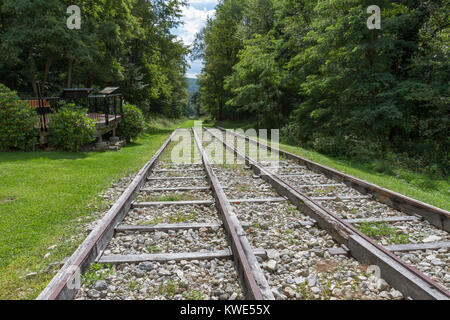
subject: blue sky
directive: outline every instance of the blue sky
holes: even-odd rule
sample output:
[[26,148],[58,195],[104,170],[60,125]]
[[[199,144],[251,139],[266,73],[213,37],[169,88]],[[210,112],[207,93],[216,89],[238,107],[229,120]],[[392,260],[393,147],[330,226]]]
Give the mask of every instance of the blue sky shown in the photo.
[[[178,36],[186,45],[190,45],[194,42],[196,33],[200,31],[205,24],[208,17],[212,17],[215,13],[215,8],[217,4],[218,0],[188,0],[189,5],[183,9],[183,18],[184,24],[174,31],[174,34]],[[187,77],[196,77],[201,71],[203,65],[201,61],[190,61],[191,67],[187,72]]]

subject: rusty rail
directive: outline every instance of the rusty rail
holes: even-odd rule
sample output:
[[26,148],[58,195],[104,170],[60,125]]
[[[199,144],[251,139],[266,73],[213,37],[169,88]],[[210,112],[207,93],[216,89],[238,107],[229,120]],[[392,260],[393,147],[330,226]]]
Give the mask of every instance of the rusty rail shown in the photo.
[[[323,174],[332,179],[340,181],[364,194],[370,194],[374,196],[376,200],[405,213],[412,215],[417,214],[422,216],[433,225],[450,233],[450,212],[442,209],[422,202],[417,200],[370,183],[322,165],[289,152],[278,149],[247,137],[247,140],[254,145],[258,145],[283,155],[290,159],[298,161],[303,164],[309,169],[317,173]],[[237,137],[246,138],[243,135],[228,131]],[[228,129],[217,127],[224,132]]]
[[[160,156],[165,150],[176,134],[176,129],[159,150],[142,169],[110,210],[83,242],[38,297],[37,300],[71,300],[76,296],[80,284],[80,275],[88,269],[89,265],[99,258],[113,237],[117,226],[121,223],[133,205],[133,201],[146,182],[152,170],[156,164]],[[237,230],[241,225],[233,222],[231,211],[231,206],[210,165],[207,157],[194,130],[194,138],[202,154],[203,163],[216,201],[216,205],[219,211],[230,242],[233,255],[245,296],[249,300],[255,300],[274,299],[272,294],[265,278],[256,272],[257,263],[253,249],[242,244],[243,237]]]
[[[278,176],[267,170],[256,161],[247,156],[219,137],[210,130],[205,128],[205,130],[225,146],[230,151],[250,165],[255,172],[261,175],[261,178],[270,183],[278,192],[287,197],[298,207],[303,209],[325,229],[331,234],[336,241],[346,245],[350,248],[350,253],[357,259],[363,263],[370,263],[379,266],[386,281],[399,290],[406,296],[416,299],[425,299],[446,300],[450,300],[450,292],[413,267],[407,264],[391,252],[387,250],[352,226],[309,197],[302,193]],[[251,141],[248,137],[242,136],[234,133],[235,136]]]
[[80,276],[107,246],[114,235],[115,227],[120,224],[131,207],[133,201],[139,191],[145,183],[152,169],[155,165],[159,157],[171,142],[177,131],[176,129],[150,161],[143,167],[129,186],[105,216],[84,241],[37,298],[37,300],[70,300],[74,298],[78,290],[76,283],[80,281]]
[[237,270],[240,276],[245,295],[250,300],[275,300],[272,294],[266,279],[260,269],[252,249],[249,244],[241,225],[232,212],[231,206],[209,162],[209,160],[195,129],[193,129],[195,142],[202,156],[202,161],[216,201],[216,205],[222,216],[223,223],[231,243]]

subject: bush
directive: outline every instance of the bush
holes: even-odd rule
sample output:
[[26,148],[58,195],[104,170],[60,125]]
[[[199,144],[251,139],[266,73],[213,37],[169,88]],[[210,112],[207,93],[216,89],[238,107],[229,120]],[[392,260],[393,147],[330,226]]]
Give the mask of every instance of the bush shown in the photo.
[[96,132],[95,121],[87,116],[87,110],[77,106],[74,104],[68,104],[62,106],[57,113],[53,115],[52,119],[49,123],[49,143],[58,149],[69,151],[79,151],[81,147],[95,140],[94,135]]
[[280,138],[282,138],[285,143],[297,145],[299,142],[300,133],[299,132],[299,127],[294,124],[289,124],[287,125],[286,125],[280,129]]
[[119,125],[117,134],[121,137],[124,138],[129,142],[136,140],[139,135],[144,132],[145,124],[145,120],[142,111],[134,105],[125,104],[123,108],[124,113],[124,117]]
[[38,118],[37,114],[31,109],[27,103],[21,101],[15,92],[12,91],[4,85],[0,84],[0,150],[6,151],[12,148],[23,150],[31,150],[34,146],[36,142],[37,133],[34,126],[37,122]]

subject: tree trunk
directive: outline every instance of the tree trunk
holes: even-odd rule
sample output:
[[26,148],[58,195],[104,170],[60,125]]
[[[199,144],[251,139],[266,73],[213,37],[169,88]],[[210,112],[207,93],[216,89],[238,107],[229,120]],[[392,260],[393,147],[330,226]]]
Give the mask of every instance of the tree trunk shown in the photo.
[[223,111],[223,108],[222,97],[219,97],[218,104],[219,104],[218,113],[218,121],[222,121],[223,119],[222,115]]
[[45,90],[45,88],[48,78],[48,76],[53,59],[53,52],[51,52],[48,57],[46,61],[45,69],[44,74],[42,89]]
[[6,22],[5,15],[2,13],[0,13],[0,17],[1,27],[2,32],[5,32],[6,31],[6,27],[7,23]]
[[35,67],[33,58],[32,53],[33,55],[33,50],[32,45],[29,50],[29,57],[28,55],[29,65],[30,79],[34,94],[36,96],[38,93],[36,82],[36,78]]
[[69,58],[68,70],[67,79],[67,88],[71,88],[72,84],[72,75],[73,63],[74,59],[73,58]]

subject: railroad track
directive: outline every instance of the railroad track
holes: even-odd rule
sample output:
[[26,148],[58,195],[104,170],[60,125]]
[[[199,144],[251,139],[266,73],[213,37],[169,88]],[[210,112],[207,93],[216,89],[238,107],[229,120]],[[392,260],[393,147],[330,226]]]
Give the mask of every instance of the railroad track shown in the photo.
[[224,195],[223,190],[210,166],[208,159],[196,134],[183,135],[184,157],[188,155],[186,163],[175,164],[171,161],[173,148],[180,137],[176,130],[139,173],[129,187],[41,294],[38,300],[73,299],[247,299],[253,300],[274,299],[256,259],[256,255],[265,256],[265,250],[250,248],[245,240],[244,226],[238,224],[230,211],[230,201]]
[[[343,246],[329,251],[333,255],[351,255],[363,263],[376,266],[380,269],[381,275],[390,284],[401,291],[405,297],[417,299],[448,299],[450,295],[449,267],[450,260],[449,249],[450,245],[449,224],[450,213],[343,174],[292,154],[276,149],[245,136],[230,132],[238,140],[244,140],[248,154],[241,152],[223,138],[224,129],[220,128],[221,132],[206,129],[206,134],[213,137],[237,157],[244,161],[259,176],[298,207],[308,213],[314,220],[313,224],[321,227]],[[269,160],[273,151],[276,156],[281,155],[282,160],[273,168],[270,161],[257,161],[256,153],[250,150],[251,145],[269,150],[268,155]],[[369,234],[376,233],[370,239],[362,230]]]
[[[263,300],[286,299],[398,299],[403,297],[417,299],[446,299],[450,297],[445,281],[440,285],[393,254],[398,248],[378,244],[355,228],[366,223],[424,223],[422,217],[435,225],[448,226],[448,213],[436,208],[417,208],[417,202],[399,201],[394,203],[427,212],[421,216],[405,215],[370,214],[370,218],[359,214],[369,201],[375,202],[369,195],[346,190],[345,195],[340,193],[344,185],[330,179],[335,172],[323,176],[324,167],[315,170],[314,164],[290,154],[280,152],[286,159],[274,172],[268,165],[242,153],[227,142],[223,141],[219,132],[194,130],[190,134],[183,133],[184,155],[191,155],[195,160],[180,164],[173,164],[171,155],[181,132],[176,130],[156,154],[144,167],[119,199],[40,295],[39,300],[72,299],[242,299]],[[440,234],[444,241],[426,243],[428,250],[440,251],[435,260],[448,261],[447,232]],[[208,151],[218,147],[227,149],[222,156],[234,159],[232,165],[218,164]],[[367,274],[368,265],[377,265],[387,283]],[[255,141],[236,134],[236,139],[244,139],[247,145],[259,145]],[[350,206],[350,213],[345,217],[343,206]],[[425,246],[416,243],[414,249],[424,250]],[[448,274],[448,264],[438,267]],[[411,248],[402,247],[400,251],[409,254]],[[383,193],[385,201],[391,199]]]

